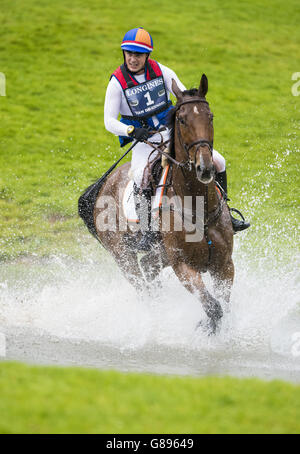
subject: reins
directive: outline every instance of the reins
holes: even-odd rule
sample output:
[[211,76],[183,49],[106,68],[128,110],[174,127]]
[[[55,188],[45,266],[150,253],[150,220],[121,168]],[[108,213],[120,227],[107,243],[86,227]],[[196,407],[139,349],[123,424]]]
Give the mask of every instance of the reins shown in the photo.
[[[185,167],[186,165],[186,163],[182,163],[178,161],[172,157],[170,155],[159,148],[160,146],[167,145],[170,141],[170,139],[166,140],[159,144],[159,145],[154,143],[147,140],[143,141],[148,145],[151,146],[154,150],[152,151],[157,151],[164,156],[174,164],[179,167]],[[156,131],[155,131],[156,133],[158,132]]]

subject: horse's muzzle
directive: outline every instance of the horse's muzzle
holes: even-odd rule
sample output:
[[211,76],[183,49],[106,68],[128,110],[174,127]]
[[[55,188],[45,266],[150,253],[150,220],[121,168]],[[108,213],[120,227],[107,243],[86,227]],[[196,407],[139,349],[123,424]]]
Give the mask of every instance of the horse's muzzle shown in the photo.
[[204,168],[203,170],[199,164],[197,167],[196,165],[196,174],[197,178],[200,182],[204,184],[208,184],[213,180],[214,172],[214,168],[212,165],[211,168]]

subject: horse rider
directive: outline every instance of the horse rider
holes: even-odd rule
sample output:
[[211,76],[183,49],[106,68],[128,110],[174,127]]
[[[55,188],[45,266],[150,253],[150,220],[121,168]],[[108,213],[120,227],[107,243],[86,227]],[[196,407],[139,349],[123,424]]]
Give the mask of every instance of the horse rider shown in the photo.
[[[141,213],[139,209],[142,196],[146,200],[149,211],[151,210],[151,193],[141,185],[150,154],[151,159],[157,157],[158,152],[153,152],[153,148],[143,141],[160,142],[161,137],[158,133],[153,135],[153,131],[158,129],[167,124],[168,111],[173,108],[170,99],[170,93],[174,94],[172,90],[172,79],[174,79],[181,91],[187,90],[175,73],[167,67],[149,58],[153,48],[153,41],[151,36],[142,26],[128,31],[125,35],[121,44],[124,59],[124,63],[115,70],[111,76],[106,93],[104,111],[104,121],[106,129],[119,137],[120,145],[122,147],[134,139],[138,141],[132,151],[131,172],[134,182],[135,192],[135,201],[138,215],[141,220]],[[214,149],[213,154],[213,160],[216,171],[216,180],[227,195],[227,177],[224,157]],[[138,246],[140,250],[148,250],[155,234],[148,228],[144,233]],[[250,227],[249,223],[231,216],[234,233]],[[165,141],[169,138],[169,132],[167,128],[162,134]]]

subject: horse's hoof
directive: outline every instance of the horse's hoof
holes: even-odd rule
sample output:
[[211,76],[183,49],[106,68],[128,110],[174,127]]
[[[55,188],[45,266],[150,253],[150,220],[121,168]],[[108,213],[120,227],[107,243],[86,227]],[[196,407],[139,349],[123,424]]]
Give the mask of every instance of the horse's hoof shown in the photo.
[[221,325],[220,318],[216,319],[210,319],[209,323],[210,325],[210,331],[208,335],[215,335],[219,333]]
[[205,307],[206,314],[209,318],[217,323],[223,316],[223,311],[221,305],[218,300],[216,300],[213,296],[209,295],[209,296],[206,308]]
[[195,330],[201,328],[204,333],[208,336],[215,335],[220,331],[220,319],[214,320],[216,319],[208,318],[206,319],[208,320],[201,320],[196,326]]

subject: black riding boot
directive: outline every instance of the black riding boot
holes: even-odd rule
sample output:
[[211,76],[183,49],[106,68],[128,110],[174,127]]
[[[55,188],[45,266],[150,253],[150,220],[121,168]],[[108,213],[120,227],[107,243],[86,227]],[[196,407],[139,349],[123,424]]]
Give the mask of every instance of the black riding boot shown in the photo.
[[158,238],[158,233],[151,231],[151,197],[152,193],[151,189],[143,190],[140,195],[140,191],[135,184],[134,187],[134,199],[135,201],[137,214],[139,218],[142,236],[141,240],[137,244],[137,249],[143,251],[149,251]]
[[[242,218],[242,220],[237,219],[232,216],[231,212],[230,212],[232,224],[234,232],[235,233],[246,229],[250,227],[250,223],[245,221],[244,217],[243,216],[239,211],[234,209],[230,209],[230,211],[234,211],[240,214]],[[217,173],[216,176],[216,182],[220,184],[222,191],[223,189],[223,196],[225,201],[229,200],[227,196],[227,178],[226,169],[225,171]]]

